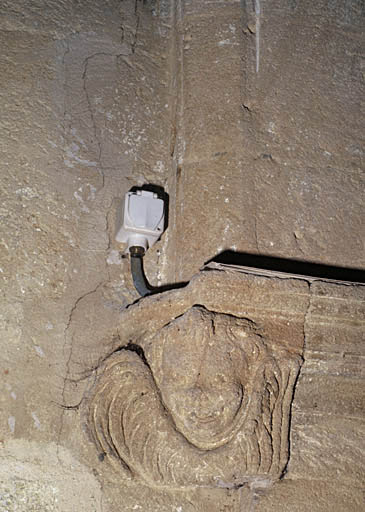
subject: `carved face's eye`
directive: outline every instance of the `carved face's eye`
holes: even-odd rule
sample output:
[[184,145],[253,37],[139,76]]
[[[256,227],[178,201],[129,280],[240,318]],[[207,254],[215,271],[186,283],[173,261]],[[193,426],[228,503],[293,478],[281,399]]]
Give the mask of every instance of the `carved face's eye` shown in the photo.
[[247,339],[248,335],[247,331],[245,330],[244,326],[234,325],[227,329],[227,331],[228,337],[233,341],[242,340],[242,341]]

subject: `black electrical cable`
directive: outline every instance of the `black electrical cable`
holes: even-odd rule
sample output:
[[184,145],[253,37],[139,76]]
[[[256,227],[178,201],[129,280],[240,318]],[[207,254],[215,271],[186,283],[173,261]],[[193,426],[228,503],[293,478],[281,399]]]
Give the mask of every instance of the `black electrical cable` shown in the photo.
[[143,264],[143,259],[145,252],[144,247],[140,246],[131,246],[129,250],[130,254],[131,271],[134,285],[139,294],[143,297],[153,294],[157,293],[161,293],[170,290],[185,287],[189,282],[182,282],[171,284],[167,284],[162,286],[156,287],[151,286],[148,281],[144,273]]
[[134,285],[139,294],[143,297],[153,292],[154,288],[150,286],[148,282],[144,273],[143,266],[143,258],[145,251],[142,246],[130,246],[130,251],[131,271]]

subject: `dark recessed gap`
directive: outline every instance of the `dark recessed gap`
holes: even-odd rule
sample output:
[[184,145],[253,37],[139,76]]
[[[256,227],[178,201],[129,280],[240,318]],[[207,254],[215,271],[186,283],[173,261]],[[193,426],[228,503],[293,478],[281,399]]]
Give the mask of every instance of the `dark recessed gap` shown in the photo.
[[281,258],[226,250],[211,259],[207,263],[213,262],[223,264],[250,267],[257,269],[280,272],[323,279],[328,279],[360,283],[365,283],[365,270],[356,268],[335,266],[310,262],[301,260]]
[[129,343],[128,345],[118,348],[114,353],[114,354],[121,351],[129,351],[134,352],[138,355],[145,365],[149,367],[149,365],[145,356],[143,349],[138,345],[134,343]]

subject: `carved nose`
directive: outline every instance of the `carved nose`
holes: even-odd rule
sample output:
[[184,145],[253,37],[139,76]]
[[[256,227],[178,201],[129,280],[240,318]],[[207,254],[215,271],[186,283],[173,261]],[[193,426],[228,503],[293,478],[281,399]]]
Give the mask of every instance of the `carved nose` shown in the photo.
[[194,400],[201,406],[210,401],[209,392],[209,391],[204,389],[200,387],[195,387],[193,391]]
[[219,414],[218,403],[217,397],[215,397],[210,390],[206,390],[199,387],[194,389],[193,394],[194,412],[193,410],[194,416],[202,420],[203,419],[215,418]]

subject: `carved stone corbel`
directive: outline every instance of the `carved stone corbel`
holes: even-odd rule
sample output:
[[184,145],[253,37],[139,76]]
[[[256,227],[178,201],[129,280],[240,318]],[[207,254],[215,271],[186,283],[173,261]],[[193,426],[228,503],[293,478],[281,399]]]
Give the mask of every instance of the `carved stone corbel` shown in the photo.
[[[121,343],[99,368],[98,376],[88,399],[87,414],[89,433],[98,450],[114,463],[126,478],[141,478],[151,486],[175,488],[193,486],[234,488],[255,480],[276,480],[281,476],[288,462],[290,411],[294,388],[300,367],[303,342],[303,325],[306,303],[303,284],[292,280],[278,280],[274,283],[264,277],[252,276],[245,280],[237,273],[209,272],[201,275],[185,289],[147,298],[124,313],[125,340],[120,327]],[[266,294],[267,303],[258,301]]]

